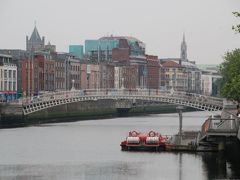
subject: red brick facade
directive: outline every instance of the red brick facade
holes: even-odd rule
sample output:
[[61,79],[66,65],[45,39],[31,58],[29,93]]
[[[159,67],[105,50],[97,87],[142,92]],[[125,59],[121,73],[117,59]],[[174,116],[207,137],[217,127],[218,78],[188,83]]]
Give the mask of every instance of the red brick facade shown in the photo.
[[116,61],[119,62],[125,62],[125,63],[129,61],[129,49],[123,48],[114,48],[112,51],[112,59],[115,63]]
[[33,71],[32,67],[33,67],[32,63],[33,61],[29,59],[26,59],[22,60],[22,89],[24,97],[26,95],[34,94],[33,93],[33,80],[32,82],[33,76]]
[[159,81],[160,75],[159,73],[160,67],[158,59],[158,56],[146,55],[147,61],[147,73],[148,71],[147,78],[148,78],[147,81],[147,85],[149,89],[158,89],[159,87]]

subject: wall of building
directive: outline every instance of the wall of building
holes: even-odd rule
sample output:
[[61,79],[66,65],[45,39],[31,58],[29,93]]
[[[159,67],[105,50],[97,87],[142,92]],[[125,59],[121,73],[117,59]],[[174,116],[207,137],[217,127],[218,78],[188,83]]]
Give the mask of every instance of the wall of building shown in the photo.
[[58,60],[56,57],[55,64],[55,81],[54,83],[56,92],[57,91],[61,91],[66,90],[66,72],[65,61],[61,60]]
[[33,83],[33,61],[29,59],[24,59],[26,60],[22,60],[22,86],[23,96],[29,95],[33,93],[33,88],[34,90]]
[[69,53],[77,57],[78,58],[82,59],[84,54],[83,49],[83,45],[69,45]]
[[216,74],[213,74],[210,72],[203,71],[203,74],[201,75],[202,83],[202,94],[209,96],[219,96],[220,94],[220,82],[221,76]]
[[147,74],[148,72],[147,77],[147,88],[154,89],[158,89],[159,87],[159,76],[160,70],[159,72],[160,67],[159,63],[158,58],[157,56],[152,56],[148,55],[146,56],[147,58]]
[[132,89],[136,89],[138,86],[138,71],[137,66],[119,66],[114,68],[114,88],[121,88]]
[[0,101],[7,101],[12,100],[17,98],[17,65],[14,63],[13,62],[12,57],[7,55],[1,55],[0,53]]
[[99,63],[100,79],[100,87],[101,89],[105,89],[114,88],[114,65],[111,63],[101,63],[100,65]]
[[75,89],[80,89],[80,84],[81,76],[80,71],[81,73],[80,68],[81,70],[80,65],[80,61],[77,59],[70,59],[69,61],[69,65],[67,73],[69,73],[68,77],[69,87],[71,90],[74,86]]

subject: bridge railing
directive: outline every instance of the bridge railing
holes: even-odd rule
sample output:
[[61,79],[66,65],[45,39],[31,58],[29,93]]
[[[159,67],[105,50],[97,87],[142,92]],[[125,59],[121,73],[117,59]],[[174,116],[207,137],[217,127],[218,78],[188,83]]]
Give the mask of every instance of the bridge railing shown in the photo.
[[203,123],[202,128],[202,133],[203,135],[208,133],[209,132],[225,132],[223,131],[230,132],[237,132],[238,128],[238,124],[237,126],[235,119],[229,118],[231,119],[216,118],[210,117]]

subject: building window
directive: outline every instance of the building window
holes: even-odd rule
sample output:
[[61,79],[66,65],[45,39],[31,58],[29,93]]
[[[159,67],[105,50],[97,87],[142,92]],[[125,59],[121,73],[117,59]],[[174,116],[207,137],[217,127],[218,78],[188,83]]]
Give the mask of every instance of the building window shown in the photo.
[[16,72],[17,71],[13,70],[13,78],[16,78]]
[[9,70],[9,78],[12,78],[12,70]]
[[7,81],[4,81],[4,90],[7,91],[8,90],[7,87],[8,83],[7,85]]
[[12,91],[12,82],[9,82],[9,86],[8,90],[11,91]]
[[7,78],[7,70],[4,70],[4,78]]

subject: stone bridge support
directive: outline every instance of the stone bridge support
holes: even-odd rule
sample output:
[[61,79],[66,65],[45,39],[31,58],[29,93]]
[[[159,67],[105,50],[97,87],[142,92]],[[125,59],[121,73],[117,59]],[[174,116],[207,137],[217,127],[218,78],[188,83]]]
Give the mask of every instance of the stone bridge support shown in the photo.
[[115,101],[115,108],[117,109],[118,113],[122,114],[123,113],[128,113],[131,108],[132,108],[133,104],[132,100],[120,99],[122,100],[119,100]]
[[22,109],[22,105],[16,104],[0,104],[0,127],[10,127],[23,124],[24,120],[23,110]]

